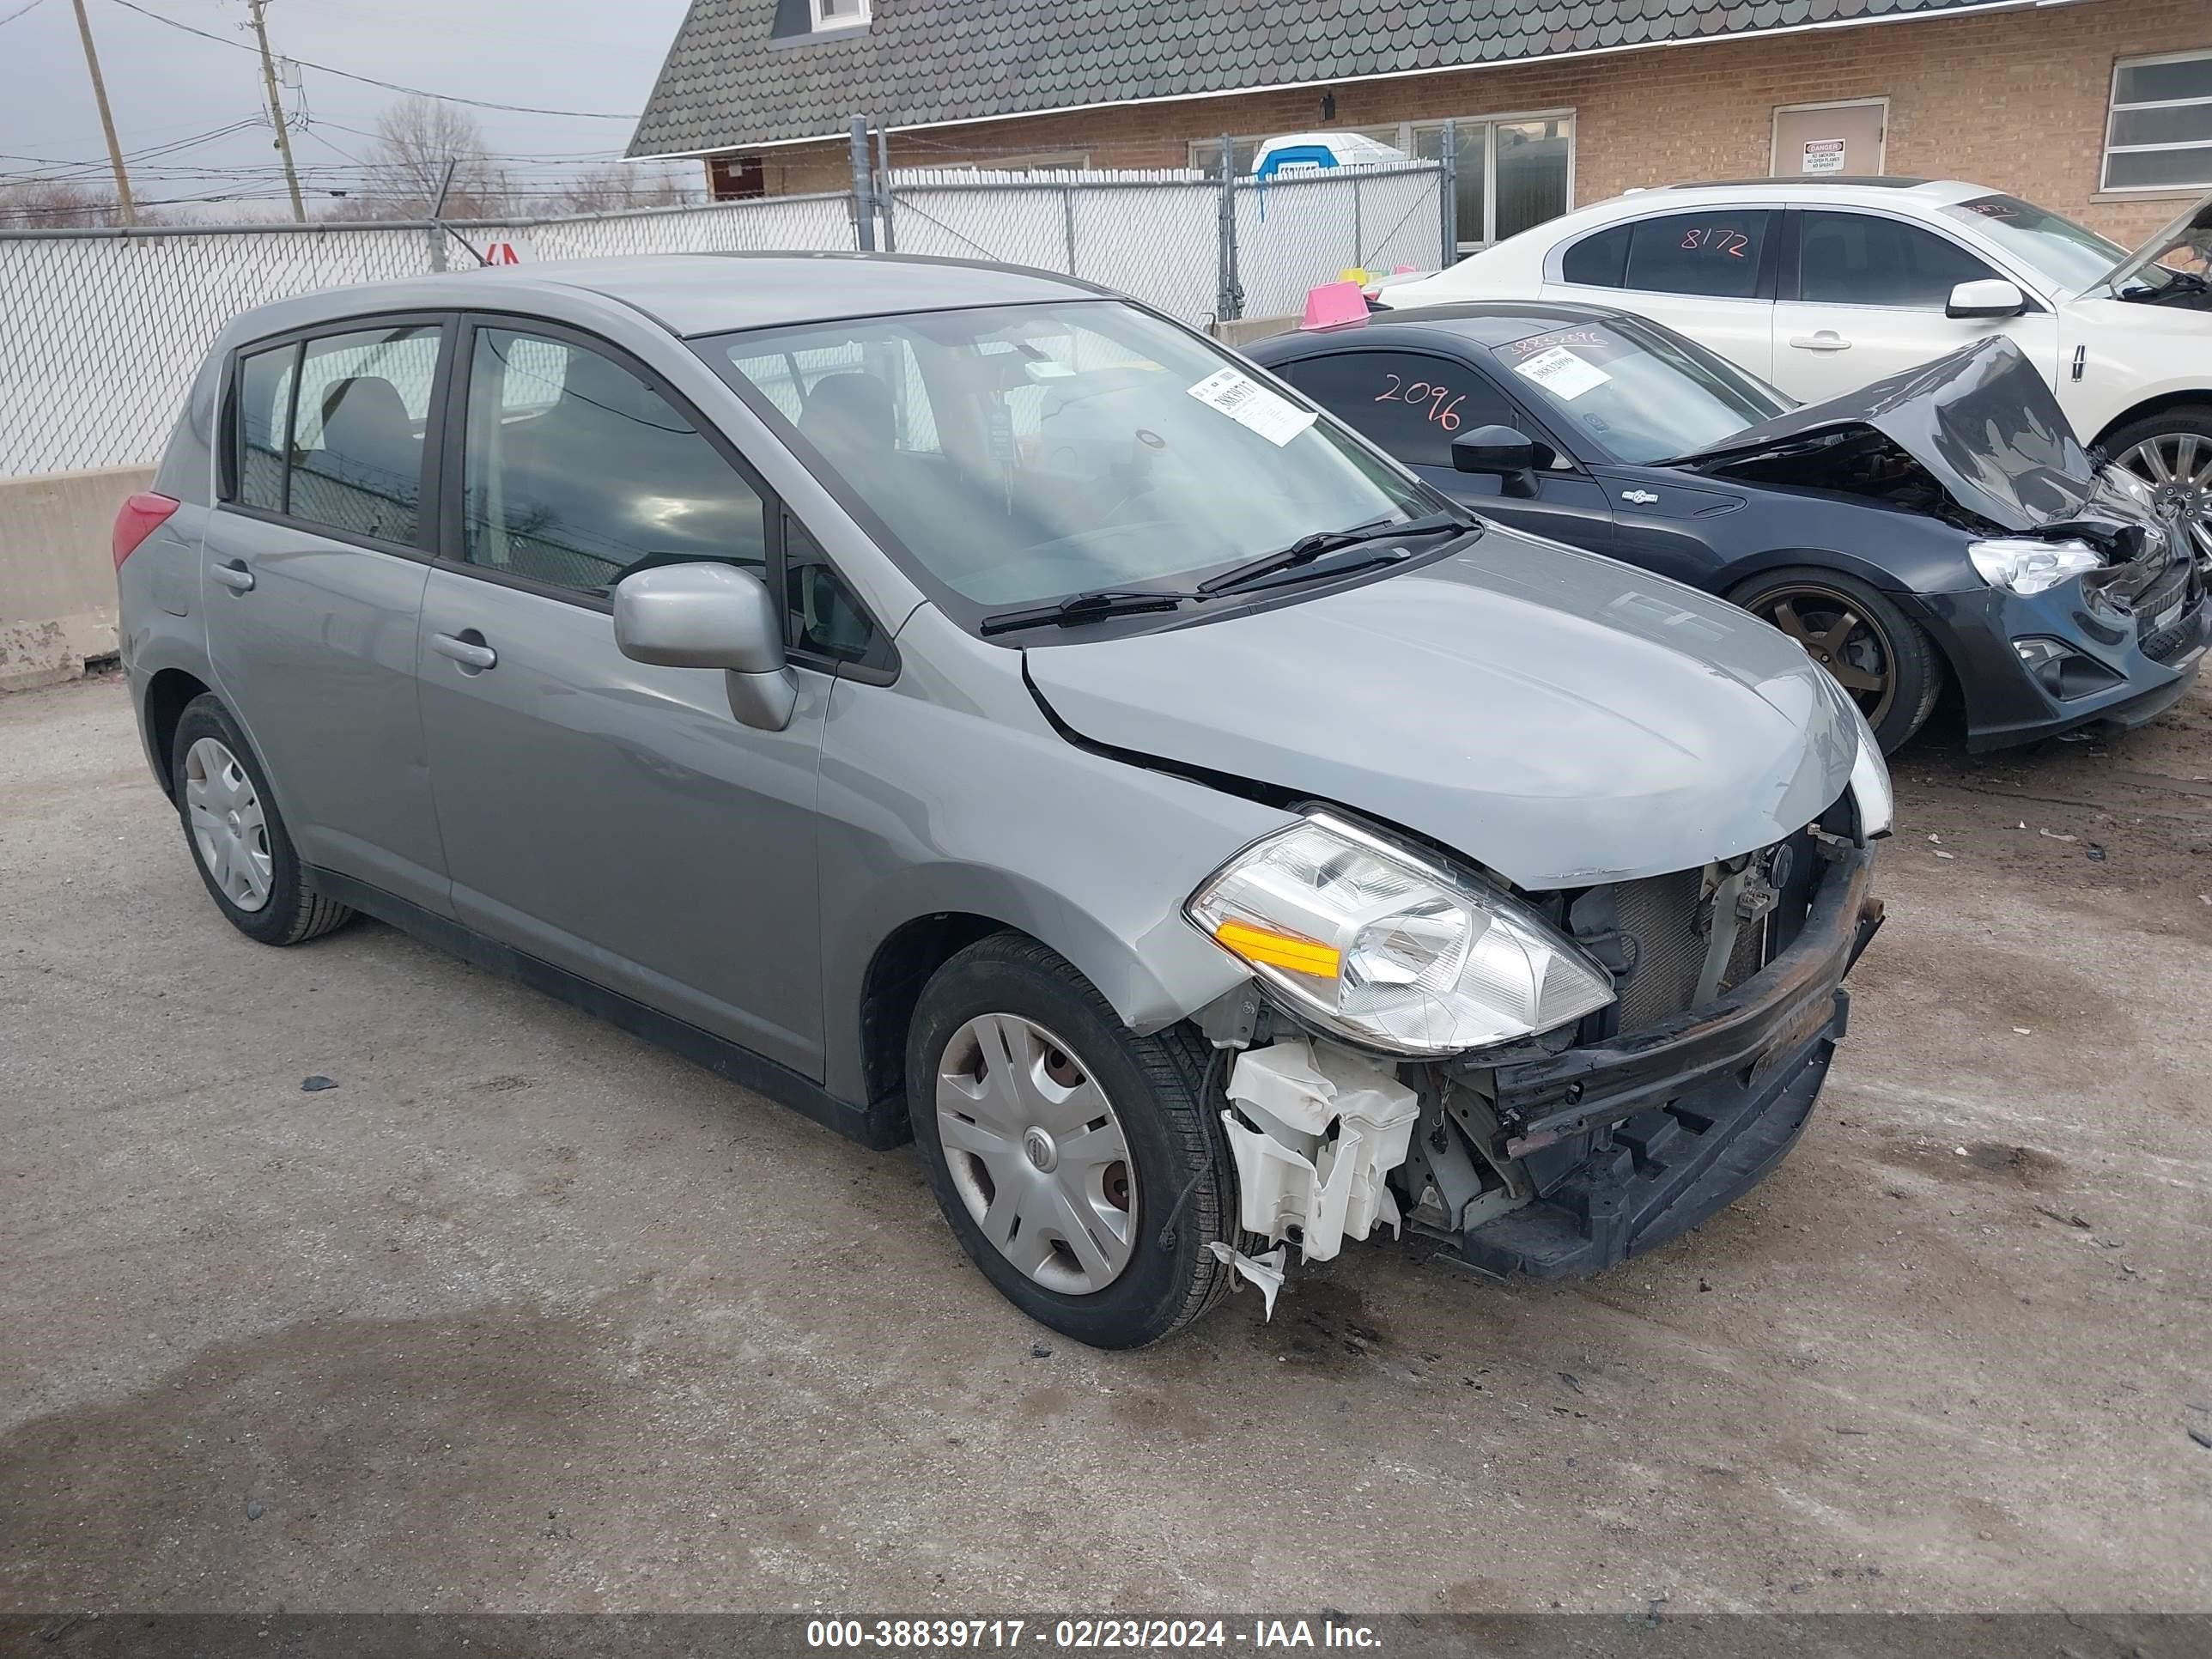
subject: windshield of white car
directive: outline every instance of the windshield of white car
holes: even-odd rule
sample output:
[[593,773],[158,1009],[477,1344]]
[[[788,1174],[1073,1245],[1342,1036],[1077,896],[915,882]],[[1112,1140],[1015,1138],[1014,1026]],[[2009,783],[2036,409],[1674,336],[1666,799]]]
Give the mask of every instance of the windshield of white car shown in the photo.
[[1647,465],[1706,448],[1793,407],[1789,399],[1717,355],[1678,336],[1631,319],[1551,330],[1492,349],[1514,388],[1604,459],[1628,465]]
[[[2011,196],[1994,193],[1944,207],[1944,212],[1977,225],[2002,247],[2059,288],[2078,295],[2096,287],[2114,267],[2128,257],[2128,250],[2065,217]],[[2121,291],[2137,294],[2158,291],[2172,280],[2172,273],[2152,264],[2128,279]]]
[[889,555],[963,623],[1098,590],[1180,589],[1318,533],[1427,516],[1449,504],[1364,448],[1327,417],[1206,340],[1124,301],[1077,301],[875,317],[738,334],[695,344],[875,528]]

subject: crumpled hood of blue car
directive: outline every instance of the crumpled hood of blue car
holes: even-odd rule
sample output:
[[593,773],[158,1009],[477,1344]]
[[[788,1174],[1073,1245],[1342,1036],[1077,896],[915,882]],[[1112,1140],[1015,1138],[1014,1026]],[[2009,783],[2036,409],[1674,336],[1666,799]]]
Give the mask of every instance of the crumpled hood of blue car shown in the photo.
[[1609,560],[1494,526],[1463,551],[1379,580],[1241,614],[1112,640],[1034,647],[1025,653],[1029,681],[1058,720],[1078,738],[1146,758],[1248,780],[1387,821],[1451,848],[1524,890],[1542,890],[1680,871],[1765,846],[1801,829],[1842,794],[1858,746],[1857,723],[1799,645],[1735,606]]

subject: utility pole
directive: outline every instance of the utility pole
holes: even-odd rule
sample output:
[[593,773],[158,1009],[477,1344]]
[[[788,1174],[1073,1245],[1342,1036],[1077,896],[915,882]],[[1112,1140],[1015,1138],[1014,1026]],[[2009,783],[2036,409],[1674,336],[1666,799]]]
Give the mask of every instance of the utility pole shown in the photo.
[[135,205],[88,21],[84,0],[73,0],[76,15],[116,183],[120,213],[124,225],[129,227],[136,224]]
[[[267,39],[263,14],[267,0],[247,0],[258,45],[270,112],[276,134],[276,145],[281,154],[295,222],[305,224],[307,219],[281,102],[278,83]],[[82,15],[82,0],[76,0]]]

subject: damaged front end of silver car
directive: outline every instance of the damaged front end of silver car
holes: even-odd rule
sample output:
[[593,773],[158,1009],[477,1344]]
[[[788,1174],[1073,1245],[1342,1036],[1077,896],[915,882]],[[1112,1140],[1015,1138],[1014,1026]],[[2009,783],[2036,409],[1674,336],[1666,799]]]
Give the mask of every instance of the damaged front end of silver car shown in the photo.
[[1849,1018],[1844,977],[1881,922],[1870,890],[1875,840],[1888,830],[1887,779],[1875,759],[1820,818],[1773,844],[1674,873],[1538,893],[1505,891],[1429,848],[1327,811],[1244,852],[1193,896],[1190,918],[1254,966],[1253,980],[1200,1012],[1198,1024],[1216,1048],[1231,1051],[1220,1115],[1239,1182],[1242,1248],[1213,1247],[1272,1305],[1293,1264],[1323,1260],[1385,1228],[1436,1258],[1491,1276],[1566,1277],[1598,1272],[1696,1225],[1764,1177],[1802,1132]]

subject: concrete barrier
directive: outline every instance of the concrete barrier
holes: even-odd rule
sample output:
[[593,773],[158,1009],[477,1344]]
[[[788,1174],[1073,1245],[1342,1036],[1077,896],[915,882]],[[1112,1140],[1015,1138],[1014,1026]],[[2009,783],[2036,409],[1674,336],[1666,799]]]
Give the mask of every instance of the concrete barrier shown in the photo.
[[87,659],[111,656],[117,651],[117,592],[110,536],[115,514],[126,496],[150,486],[154,468],[139,466],[0,480],[0,692],[56,683],[82,676]]
[[1276,316],[1238,319],[1214,325],[1212,331],[1217,339],[1233,348],[1297,329],[1302,322],[1298,316]]

